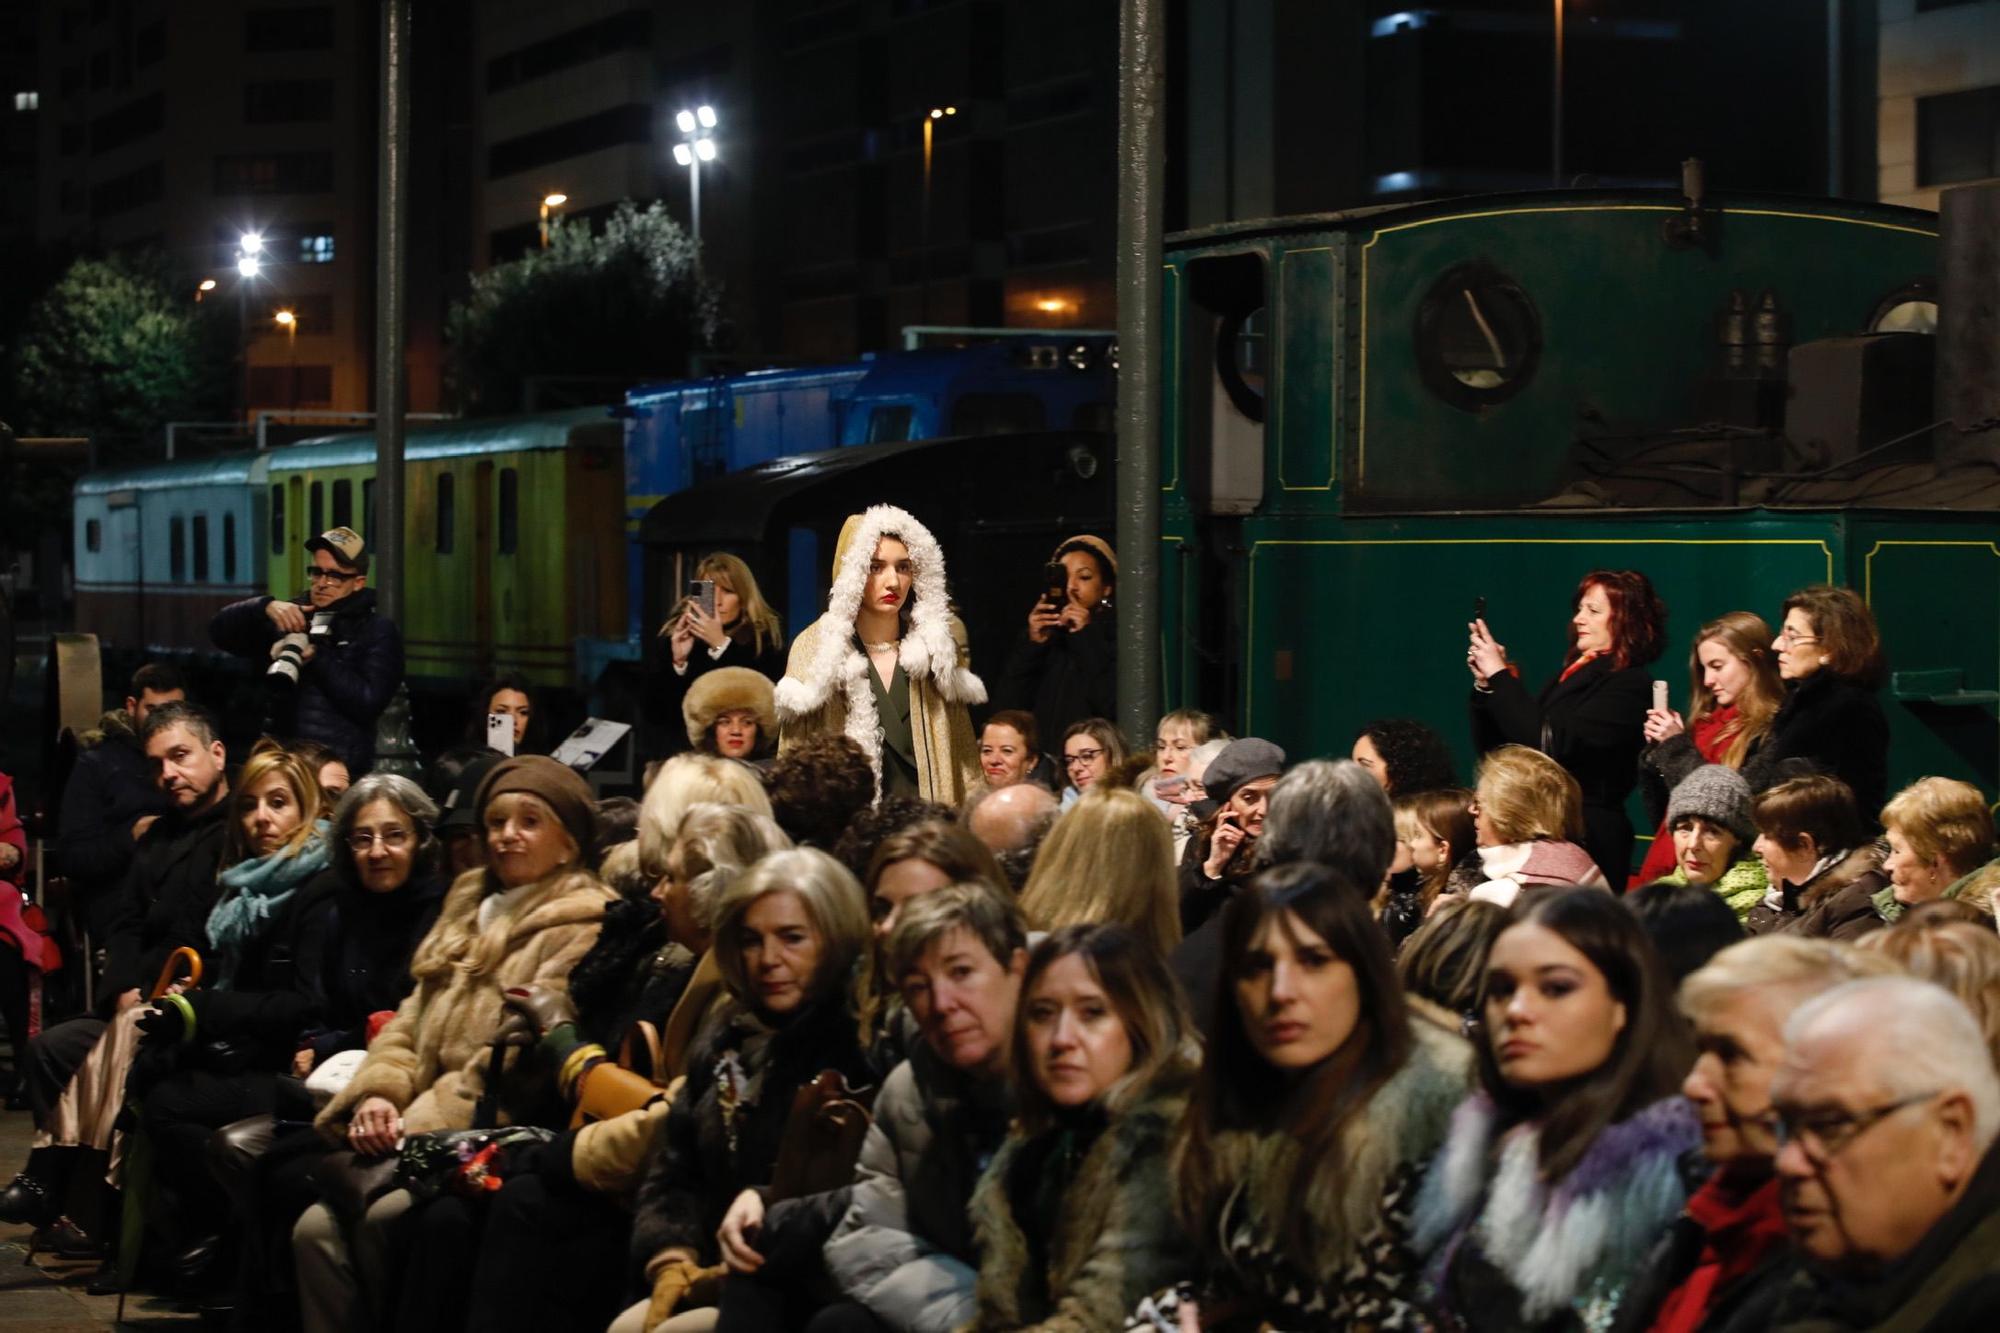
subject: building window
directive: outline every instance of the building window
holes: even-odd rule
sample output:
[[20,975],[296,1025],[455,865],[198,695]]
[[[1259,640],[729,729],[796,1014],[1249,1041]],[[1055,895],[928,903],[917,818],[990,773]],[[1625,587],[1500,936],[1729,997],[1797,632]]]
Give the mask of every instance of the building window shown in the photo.
[[487,177],[495,179],[608,147],[652,142],[655,109],[650,103],[630,103],[495,144],[489,151]]
[[515,554],[518,548],[518,470],[514,468],[502,468],[498,478],[499,515],[498,534],[498,553],[504,555]]
[[2000,146],[1995,143],[1996,131],[2000,131],[2000,86],[1917,99],[1918,186],[1936,186],[2000,176]]
[[311,193],[330,193],[333,188],[333,154],[324,151],[307,152],[217,155],[214,159],[214,192],[218,195],[265,195]]
[[452,554],[455,546],[455,476],[449,472],[443,472],[438,479],[436,497],[435,549],[438,554]]
[[648,50],[652,44],[653,14],[648,10],[634,9],[575,28],[492,59],[487,64],[487,91],[496,92],[604,55],[626,50]]
[[352,480],[343,479],[332,482],[332,527],[352,527],[353,520],[352,487]]
[[185,522],[181,516],[172,516],[169,525],[169,540],[170,580],[177,583],[184,581],[186,570],[185,545]]
[[198,584],[207,582],[209,573],[208,527],[207,516],[197,514],[192,521],[192,552],[193,580]]
[[269,517],[270,555],[279,556],[285,554],[285,523],[286,519],[285,498],[285,487],[281,484],[273,484],[270,488],[270,513]]
[[222,574],[224,583],[234,583],[236,579],[237,547],[237,534],[234,512],[224,514],[222,529]]
[[244,86],[244,121],[251,125],[320,122],[333,118],[334,88],[332,79],[296,79],[253,82]]
[[334,18],[332,5],[299,8],[273,8],[252,10],[244,15],[244,50],[253,53],[267,53],[332,49],[334,42]]
[[324,514],[324,483],[315,479],[308,486],[309,522],[308,532],[315,536],[325,531]]
[[92,153],[103,153],[131,144],[161,131],[164,126],[164,95],[156,92],[128,103],[93,119],[90,124],[90,145]]
[[144,69],[164,59],[166,43],[163,22],[157,22],[138,30],[134,37],[133,56],[135,68]]
[[304,264],[331,264],[335,258],[335,237],[329,233],[300,235],[297,239],[297,262]]
[[88,552],[96,553],[102,550],[102,526],[100,520],[92,519],[86,521],[85,530],[85,547]]
[[31,112],[39,109],[39,91],[28,91],[17,91],[14,95],[14,108],[16,112]]
[[89,191],[89,211],[94,220],[129,211],[158,202],[164,194],[164,177],[162,163],[154,162],[96,185]]

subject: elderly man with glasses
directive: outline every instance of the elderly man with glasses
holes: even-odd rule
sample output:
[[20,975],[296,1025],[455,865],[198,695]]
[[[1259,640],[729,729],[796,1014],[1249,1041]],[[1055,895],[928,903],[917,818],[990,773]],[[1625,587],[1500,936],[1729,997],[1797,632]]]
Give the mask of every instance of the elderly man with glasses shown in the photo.
[[369,555],[362,537],[349,527],[337,527],[306,541],[308,586],[303,596],[292,600],[258,596],[234,603],[217,613],[209,628],[215,645],[238,656],[269,662],[266,678],[271,704],[268,730],[276,735],[326,744],[345,762],[352,777],[359,778],[373,765],[375,725],[403,678],[404,650],[399,628],[376,610],[376,593],[367,586]]
[[1940,988],[1911,978],[1883,977],[1847,983],[1802,1005],[1786,1026],[1784,1059],[1772,1083],[1780,1201],[1785,1223],[1805,1264],[1780,1301],[1773,1327],[1795,1330],[1943,1330],[1991,1328],[2000,1304],[2000,1110],[2000,1081],[1979,1026],[1959,1000]]

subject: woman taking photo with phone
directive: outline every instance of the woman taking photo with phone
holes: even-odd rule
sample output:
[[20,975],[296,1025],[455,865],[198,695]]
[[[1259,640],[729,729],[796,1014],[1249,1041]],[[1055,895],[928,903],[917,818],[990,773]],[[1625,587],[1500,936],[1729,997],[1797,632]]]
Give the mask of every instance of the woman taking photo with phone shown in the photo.
[[682,703],[693,684],[710,671],[724,666],[750,668],[775,683],[784,674],[785,660],[783,632],[776,612],[766,603],[747,564],[735,555],[719,552],[704,557],[695,567],[688,595],[677,602],[657,635],[666,650],[654,696],[654,719],[672,753],[688,748],[682,741]]
[[1070,725],[1082,719],[1116,715],[1116,641],[1113,600],[1118,571],[1116,556],[1108,542],[1089,534],[1074,535],[1059,543],[1045,568],[1045,590],[1028,611],[1025,629],[1005,664],[998,694],[1001,707],[1032,711],[1042,736],[1062,736]]
[[1539,749],[1568,770],[1582,788],[1584,845],[1611,885],[1624,885],[1629,874],[1633,832],[1623,805],[1633,789],[1651,688],[1646,668],[1663,650],[1666,610],[1646,576],[1636,571],[1597,570],[1585,575],[1574,593],[1569,631],[1570,645],[1561,670],[1536,696],[1529,693],[1481,615],[1470,624],[1467,663],[1473,677],[1472,721],[1475,746],[1482,754],[1508,742]]

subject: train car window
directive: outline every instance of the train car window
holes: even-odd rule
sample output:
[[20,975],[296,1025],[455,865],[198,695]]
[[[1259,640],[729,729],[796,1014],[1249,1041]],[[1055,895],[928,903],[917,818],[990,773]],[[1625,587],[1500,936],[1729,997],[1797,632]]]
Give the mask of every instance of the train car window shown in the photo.
[[325,510],[324,501],[324,483],[316,480],[309,484],[309,534],[318,535],[326,530],[324,519]]
[[1535,372],[1543,340],[1539,318],[1533,302],[1512,278],[1488,263],[1476,261],[1452,267],[1427,293],[1418,309],[1415,345],[1420,372],[1427,386],[1445,402],[1473,412],[1507,400],[1527,385]]
[[1936,285],[1933,279],[1927,277],[1918,279],[1887,294],[1877,302],[1869,314],[1865,327],[1868,333],[1911,333],[1935,335],[1937,326],[1938,310]]
[[1216,359],[1219,380],[1234,405],[1250,420],[1261,423],[1265,420],[1265,389],[1268,366],[1266,333],[1267,315],[1263,306],[1239,315],[1226,315],[1218,321]]
[[373,478],[367,478],[362,481],[362,535],[370,540],[375,531],[375,482]]
[[353,488],[351,480],[343,479],[332,482],[332,527],[351,527],[353,522]]
[[1041,430],[1045,428],[1045,411],[1043,401],[1032,394],[1018,393],[963,394],[952,407],[949,434],[955,436],[989,436]]
[[502,468],[498,478],[498,554],[513,555],[518,549],[519,532],[518,497],[518,470],[514,468]]
[[438,478],[436,498],[436,553],[453,554],[455,543],[455,476],[449,472],[443,472]]
[[192,518],[192,558],[193,580],[198,584],[208,582],[209,572],[208,525],[207,516],[198,514]]
[[280,556],[285,553],[285,488],[282,483],[270,486],[270,555]]
[[100,551],[102,547],[102,526],[100,520],[92,519],[86,521],[85,530],[85,545],[88,552],[95,553]]
[[870,414],[866,443],[899,442],[909,440],[914,416],[914,406],[909,403],[874,407]]
[[171,581],[180,582],[184,580],[186,571],[185,552],[185,523],[181,516],[172,516],[169,523],[169,572]]
[[226,513],[223,518],[222,531],[222,575],[224,583],[233,583],[236,579],[237,551],[237,537],[235,517],[234,513]]

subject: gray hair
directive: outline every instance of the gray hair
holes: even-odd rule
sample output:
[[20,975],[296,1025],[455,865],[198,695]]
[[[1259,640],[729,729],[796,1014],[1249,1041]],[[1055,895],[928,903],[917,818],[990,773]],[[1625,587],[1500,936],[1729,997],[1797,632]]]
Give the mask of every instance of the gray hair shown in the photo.
[[1800,1045],[1823,1029],[1843,1028],[1862,1035],[1871,1048],[1857,1059],[1865,1059],[1879,1074],[1892,1097],[1919,1096],[1932,1091],[1963,1091],[1973,1105],[1975,1145],[1982,1155],[2000,1133],[2000,1071],[1996,1071],[1984,1034],[1968,1008],[1955,995],[1932,983],[1901,975],[1850,981],[1804,1003],[1791,1017],[1784,1028],[1788,1063]]
[[826,853],[810,847],[774,851],[756,862],[746,873],[733,877],[715,904],[713,956],[729,990],[739,1002],[750,1003],[750,984],[743,960],[743,945],[739,928],[751,908],[761,897],[785,891],[797,895],[819,938],[820,956],[815,976],[807,983],[815,998],[824,997],[846,982],[873,933],[862,888],[845,866]]
[[1214,738],[1195,747],[1190,753],[1188,764],[1188,776],[1191,781],[1199,782],[1210,763],[1230,744],[1230,738],[1225,735],[1219,735]]
[[702,930],[714,930],[718,905],[726,889],[747,869],[769,853],[792,848],[792,840],[771,817],[741,807],[712,802],[696,802],[683,814],[669,857],[678,848],[683,871],[688,874],[688,912]]
[[[434,827],[440,813],[437,805],[414,781],[395,774],[376,772],[367,774],[354,781],[335,806],[331,819],[331,840],[336,848],[344,848],[354,823],[364,807],[377,801],[387,801],[411,821],[417,835],[417,842],[410,875],[414,879],[429,867],[436,845]],[[334,855],[333,862],[342,879],[354,879],[355,870],[352,855]]]
[[1381,882],[1394,858],[1396,840],[1392,805],[1378,783],[1357,763],[1349,759],[1308,761],[1293,768],[1272,789],[1257,855],[1262,866],[1308,860],[1344,870],[1371,893]]

